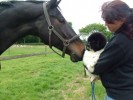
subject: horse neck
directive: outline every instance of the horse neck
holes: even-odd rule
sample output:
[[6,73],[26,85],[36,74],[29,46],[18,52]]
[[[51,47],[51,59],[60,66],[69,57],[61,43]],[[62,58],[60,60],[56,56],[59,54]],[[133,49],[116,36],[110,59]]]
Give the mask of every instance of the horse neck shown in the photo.
[[[41,5],[43,4],[39,4],[35,5],[34,3],[26,2],[28,3],[22,2],[21,3],[17,3],[13,5],[17,5],[11,9],[8,10],[8,9],[4,12],[0,14],[0,54],[1,54],[12,45],[21,38],[24,37],[30,33],[31,33],[31,30],[35,31],[34,30],[34,24],[33,19],[34,19],[42,13],[40,12],[43,12],[41,8]],[[19,15],[18,17],[17,14],[17,12],[18,12],[20,12]],[[10,15],[10,16],[7,15],[11,14]],[[34,11],[33,9],[34,7]],[[17,9],[15,10],[13,9]],[[25,10],[26,8],[26,12]],[[16,10],[17,10],[17,11],[16,13]],[[11,12],[8,12],[9,11]]]
[[25,36],[29,35],[31,28],[28,24],[26,25],[19,26],[19,28],[13,28],[5,30],[1,32],[0,33],[0,54],[1,54],[7,49],[21,38]]

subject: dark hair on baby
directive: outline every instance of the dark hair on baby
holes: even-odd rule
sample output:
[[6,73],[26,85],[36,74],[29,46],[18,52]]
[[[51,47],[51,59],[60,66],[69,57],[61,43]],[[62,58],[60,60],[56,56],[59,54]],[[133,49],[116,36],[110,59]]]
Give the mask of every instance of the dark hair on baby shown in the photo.
[[106,37],[101,33],[99,32],[95,32],[93,33],[88,37],[87,42],[87,43],[86,47],[92,49],[92,50],[96,51],[100,50],[104,48],[107,42],[107,41]]

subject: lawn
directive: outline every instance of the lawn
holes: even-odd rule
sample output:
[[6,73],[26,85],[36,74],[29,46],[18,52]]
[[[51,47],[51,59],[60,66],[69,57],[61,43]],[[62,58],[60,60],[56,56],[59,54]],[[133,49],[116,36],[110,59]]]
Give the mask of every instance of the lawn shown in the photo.
[[[2,66],[2,70],[0,72],[0,100],[91,100],[91,89],[90,85],[89,78],[84,78],[83,67],[82,62],[75,63],[71,62],[68,55],[67,54],[65,58],[62,58],[56,54],[52,53],[47,55],[36,56],[5,61],[1,61]],[[46,51],[52,51],[48,48],[46,49],[45,47],[39,46],[27,46],[23,47],[12,47],[5,52],[2,56],[16,55],[21,54],[37,53],[41,52]],[[104,99],[105,91],[103,87],[102,86],[100,81],[99,80],[96,84],[95,93],[97,100],[102,100]]]

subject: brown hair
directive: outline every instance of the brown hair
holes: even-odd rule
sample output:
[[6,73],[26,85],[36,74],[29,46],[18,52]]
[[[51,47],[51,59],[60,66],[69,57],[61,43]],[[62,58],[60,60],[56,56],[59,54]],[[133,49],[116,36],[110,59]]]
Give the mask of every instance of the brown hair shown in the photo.
[[116,21],[124,20],[122,19],[126,20],[125,22],[119,30],[120,32],[127,35],[128,37],[133,39],[133,10],[124,2],[120,0],[116,0],[112,1],[106,2],[102,5],[101,11],[102,9],[102,16],[101,16],[106,23],[111,24],[115,21],[118,20]]

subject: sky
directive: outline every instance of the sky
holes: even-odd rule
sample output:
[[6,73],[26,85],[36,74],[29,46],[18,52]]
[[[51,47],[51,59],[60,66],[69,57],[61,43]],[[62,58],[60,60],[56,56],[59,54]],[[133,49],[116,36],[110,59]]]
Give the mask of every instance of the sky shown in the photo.
[[[79,33],[79,29],[80,29],[86,26],[87,25],[94,23],[99,23],[104,24],[104,23],[101,17],[101,12],[100,10],[103,3],[107,1],[111,1],[109,0],[62,0],[59,5],[59,6],[61,9],[63,15],[68,22],[72,22],[72,26],[77,33]],[[129,5],[129,6],[133,8],[133,1],[131,0],[121,0],[125,2]]]

